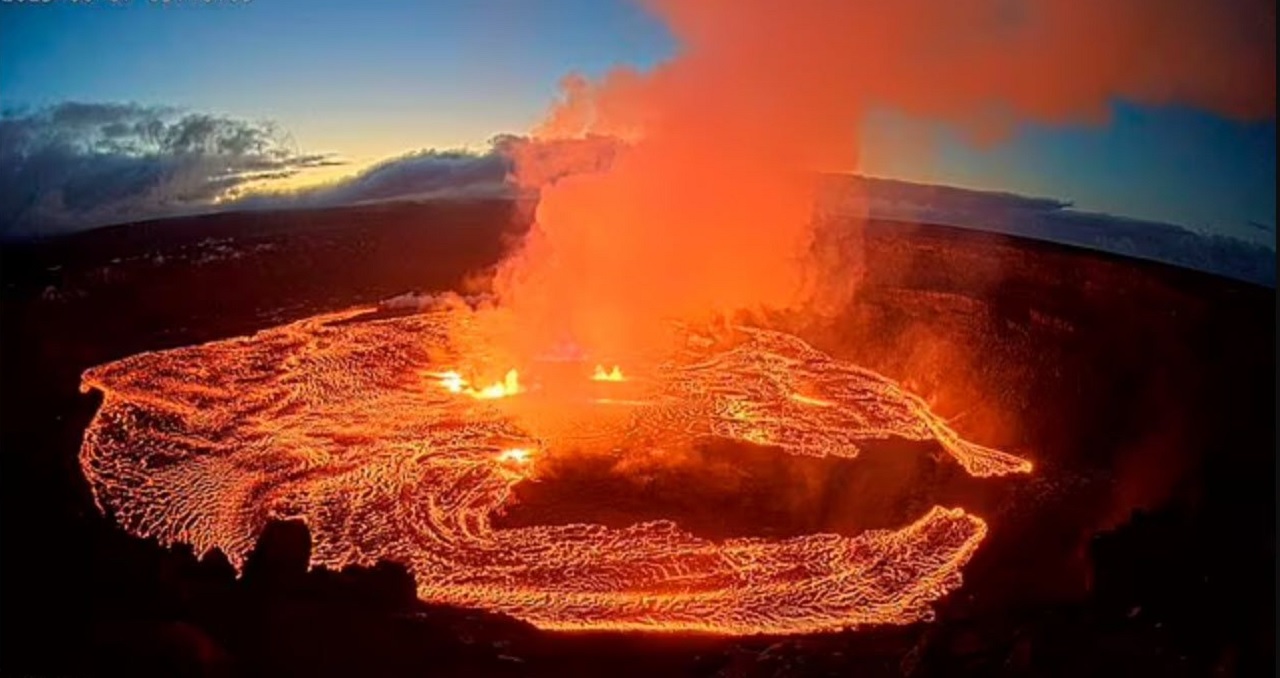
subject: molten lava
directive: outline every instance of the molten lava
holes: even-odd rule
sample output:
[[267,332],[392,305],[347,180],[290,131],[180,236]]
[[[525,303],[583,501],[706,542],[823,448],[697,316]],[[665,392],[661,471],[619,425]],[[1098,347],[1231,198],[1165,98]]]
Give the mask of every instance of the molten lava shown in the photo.
[[523,465],[532,462],[533,451],[523,448],[513,448],[502,451],[497,457],[499,461]]
[[611,381],[618,382],[625,381],[624,376],[619,366],[613,366],[612,370],[606,372],[602,365],[597,365],[591,379],[598,381]]
[[963,440],[918,397],[875,373],[835,360],[789,334],[739,327],[730,343],[678,328],[670,355],[655,363],[624,361],[636,379],[595,385],[588,370],[578,374],[581,387],[555,389],[534,364],[509,373],[500,384],[475,390],[460,374],[483,373],[484,346],[466,344],[459,310],[353,323],[354,311],[312,318],[247,337],[131,357],[86,371],[81,388],[101,390],[104,402],[85,435],[80,461],[98,503],[134,534],[244,555],[268,518],[302,518],[314,534],[313,562],[335,568],[390,559],[411,567],[424,600],[501,611],[548,629],[689,630],[732,634],[813,632],[866,624],[909,623],[930,616],[929,603],[960,585],[960,570],[986,535],[986,523],[960,509],[937,507],[898,531],[876,530],[853,536],[815,534],[785,539],[741,538],[713,541],[693,536],[671,521],[642,522],[619,530],[589,523],[496,529],[491,518],[505,508],[517,483],[537,478],[538,459],[596,446],[623,452],[717,437],[769,444],[788,454],[856,457],[862,440],[890,437],[935,441],[972,475],[983,476],[1030,471],[1028,461]]
[[450,392],[455,393],[464,393],[478,399],[490,399],[506,397],[518,394],[522,391],[519,380],[519,374],[517,370],[513,369],[507,372],[501,382],[497,382],[477,390],[456,371],[451,371],[433,374],[439,381],[440,385]]

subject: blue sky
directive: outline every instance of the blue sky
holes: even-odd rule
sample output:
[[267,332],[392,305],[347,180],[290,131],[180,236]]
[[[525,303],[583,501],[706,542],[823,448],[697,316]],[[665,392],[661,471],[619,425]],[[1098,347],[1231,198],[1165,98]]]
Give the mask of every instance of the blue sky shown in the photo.
[[[679,48],[661,25],[627,0],[474,0],[469,2],[282,0],[151,2],[93,0],[91,6],[60,0],[43,5],[0,4],[0,93],[4,106],[44,106],[68,100],[174,105],[202,111],[278,122],[305,151],[336,152],[361,164],[427,147],[480,146],[495,133],[528,131],[555,95],[557,81],[570,70],[598,74],[615,64],[653,65]],[[1078,208],[1167,221],[1274,244],[1275,198],[1275,121],[1242,124],[1186,108],[1141,108],[1117,101],[1109,125],[1090,127],[1023,126],[1001,142],[979,148],[947,128],[882,112],[865,125],[868,144],[863,170],[875,175],[1073,199]],[[910,136],[909,153],[896,143]]]

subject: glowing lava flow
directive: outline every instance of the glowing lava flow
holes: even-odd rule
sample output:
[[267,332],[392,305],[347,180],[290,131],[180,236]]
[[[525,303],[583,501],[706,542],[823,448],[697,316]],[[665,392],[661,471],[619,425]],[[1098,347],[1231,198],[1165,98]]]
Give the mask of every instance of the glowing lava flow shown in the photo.
[[506,397],[518,394],[523,390],[519,381],[519,372],[513,369],[506,373],[503,380],[477,390],[457,372],[451,371],[432,375],[439,378],[441,385],[447,390],[453,393],[464,393],[478,399],[490,399]]
[[304,518],[314,534],[314,563],[335,567],[391,559],[410,566],[425,600],[501,611],[548,629],[694,630],[721,633],[804,633],[867,624],[912,622],[930,616],[929,603],[960,584],[960,571],[986,534],[985,522],[959,509],[936,508],[903,529],[870,531],[851,537],[823,533],[781,540],[741,538],[716,542],[695,537],[669,521],[644,522],[620,530],[585,524],[495,529],[490,520],[510,500],[513,486],[534,474],[540,457],[604,439],[615,448],[715,436],[772,444],[791,454],[856,456],[859,440],[887,437],[934,439],[974,476],[1030,471],[1025,460],[964,441],[915,396],[874,373],[834,360],[788,334],[744,328],[730,347],[690,334],[681,351],[645,374],[646,390],[625,407],[597,407],[587,398],[588,422],[530,430],[510,408],[539,401],[541,390],[524,391],[515,371],[496,387],[477,389],[427,357],[475,355],[475,346],[452,346],[460,313],[450,312],[358,322],[352,312],[317,317],[246,337],[127,358],[86,371],[81,388],[102,390],[105,398],[85,437],[80,460],[98,503],[133,533],[206,549],[217,546],[238,559],[270,517]]
[[608,371],[601,365],[597,365],[591,378],[596,381],[608,381],[619,382],[626,380],[619,366],[613,366],[612,370]]

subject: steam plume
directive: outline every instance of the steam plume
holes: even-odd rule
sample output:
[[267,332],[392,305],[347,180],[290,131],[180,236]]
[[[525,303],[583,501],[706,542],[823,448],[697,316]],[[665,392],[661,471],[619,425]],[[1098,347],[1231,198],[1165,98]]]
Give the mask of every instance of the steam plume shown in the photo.
[[960,126],[982,139],[997,139],[1012,122],[1099,123],[1115,97],[1148,104],[1183,103],[1242,118],[1275,115],[1275,2],[1195,0],[802,0],[785,4],[769,0],[652,0],[646,5],[668,25],[683,47],[677,56],[647,73],[621,67],[597,82],[576,75],[565,78],[561,97],[534,135],[542,139],[611,136],[630,141],[606,169],[547,181],[545,171],[516,169],[526,183],[543,184],[535,229],[522,252],[505,264],[498,279],[499,294],[538,344],[569,336],[590,349],[607,351],[644,340],[644,331],[659,316],[690,316],[754,306],[789,306],[812,297],[812,170],[857,170],[859,119],[874,105]]

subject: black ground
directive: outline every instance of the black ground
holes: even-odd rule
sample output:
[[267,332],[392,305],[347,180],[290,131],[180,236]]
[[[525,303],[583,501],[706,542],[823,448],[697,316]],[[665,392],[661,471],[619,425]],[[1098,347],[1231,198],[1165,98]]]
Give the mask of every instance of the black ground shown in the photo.
[[[801,638],[734,638],[547,634],[494,614],[430,607],[414,600],[412,579],[396,565],[339,573],[305,570],[308,537],[299,525],[272,527],[240,580],[220,554],[196,555],[127,536],[96,511],[76,463],[80,439],[98,401],[77,391],[82,369],[131,354],[237,335],[321,312],[379,300],[409,290],[450,289],[497,259],[517,217],[510,203],[490,202],[391,206],[282,214],[226,215],[115,228],[37,244],[3,245],[2,484],[1,675],[488,675],[1271,675],[1274,661],[1275,463],[1274,290],[1096,253],[944,228],[872,223],[864,237],[867,272],[855,304],[824,323],[777,316],[827,350],[910,384],[971,439],[1029,456],[1038,464],[1032,478],[973,482],[925,446],[890,442],[853,463],[778,459],[762,450],[730,486],[707,481],[696,463],[638,484],[576,467],[520,491],[523,502],[503,520],[574,520],[593,515],[590,501],[557,504],[565,486],[609,489],[607,521],[676,515],[707,536],[895,526],[916,518],[934,502],[963,505],[989,520],[992,534],[965,571],[966,586],[940,603],[935,623]],[[724,450],[706,449],[700,461],[714,465]]]

